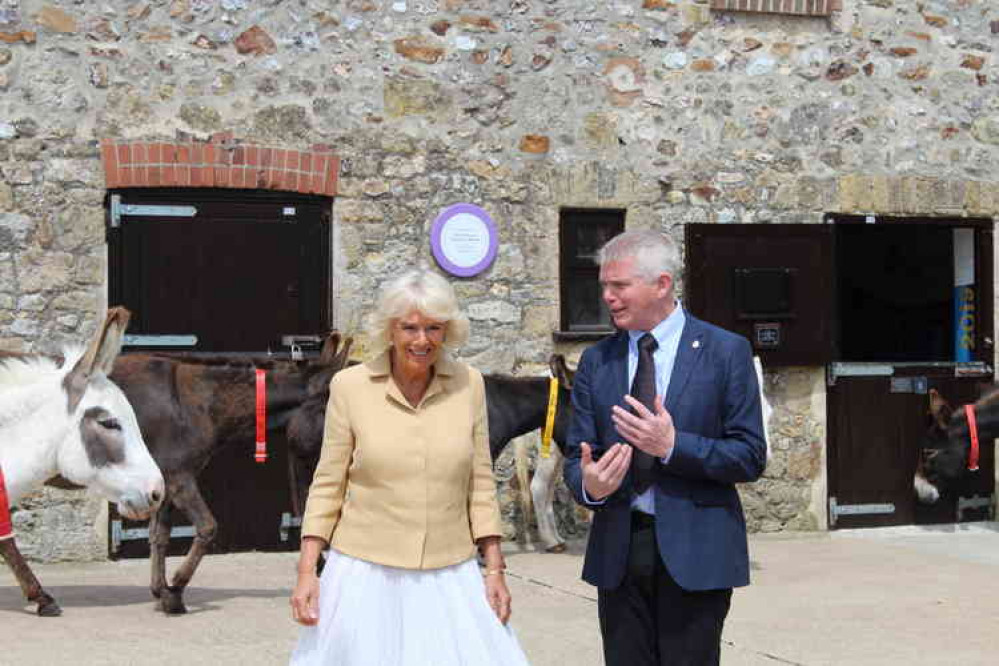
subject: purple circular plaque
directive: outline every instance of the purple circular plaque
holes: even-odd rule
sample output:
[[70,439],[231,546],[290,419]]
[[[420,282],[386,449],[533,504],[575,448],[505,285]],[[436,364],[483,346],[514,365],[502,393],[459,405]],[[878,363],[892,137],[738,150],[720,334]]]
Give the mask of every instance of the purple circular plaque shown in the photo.
[[431,230],[431,244],[433,255],[440,266],[450,274],[460,277],[470,277],[478,274],[490,266],[496,255],[498,244],[498,237],[495,225],[490,216],[481,208],[472,204],[461,203],[449,206],[440,213],[434,221]]

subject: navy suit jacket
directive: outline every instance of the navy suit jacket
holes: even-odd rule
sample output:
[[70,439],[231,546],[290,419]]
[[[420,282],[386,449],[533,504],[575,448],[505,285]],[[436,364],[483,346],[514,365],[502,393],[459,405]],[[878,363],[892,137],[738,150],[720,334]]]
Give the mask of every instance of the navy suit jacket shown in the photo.
[[[679,586],[689,590],[723,589],[746,585],[750,583],[744,514],[734,483],[755,481],[765,468],[766,452],[758,384],[749,343],[745,338],[687,315],[664,404],[676,427],[675,444],[668,464],[658,463],[654,484],[656,540],[665,566]],[[608,590],[620,586],[626,568],[630,538],[630,506],[633,494],[630,472],[619,488],[601,504],[588,503],[583,496],[579,443],[589,442],[596,458],[616,442],[626,442],[618,433],[611,418],[611,406],[624,404],[623,398],[628,392],[628,336],[623,330],[583,352],[573,384],[574,417],[569,431],[564,478],[579,503],[594,510],[583,572],[585,581]]]

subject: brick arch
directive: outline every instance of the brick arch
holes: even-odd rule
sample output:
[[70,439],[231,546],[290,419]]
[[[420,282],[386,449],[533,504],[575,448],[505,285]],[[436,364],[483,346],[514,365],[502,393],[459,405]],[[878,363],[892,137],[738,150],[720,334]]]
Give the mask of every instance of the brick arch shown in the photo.
[[101,156],[107,189],[138,187],[201,187],[275,190],[330,196],[335,196],[339,169],[339,160],[328,146],[316,144],[309,150],[294,150],[233,141],[228,135],[208,142],[133,141],[106,139],[101,142]]

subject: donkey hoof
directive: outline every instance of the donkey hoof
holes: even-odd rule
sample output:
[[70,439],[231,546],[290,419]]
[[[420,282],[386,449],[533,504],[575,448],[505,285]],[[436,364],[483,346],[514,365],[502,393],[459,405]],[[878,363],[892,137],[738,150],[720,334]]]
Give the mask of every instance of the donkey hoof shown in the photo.
[[185,614],[187,610],[183,602],[183,588],[168,587],[161,591],[160,602],[160,607],[163,612],[168,615],[176,615]]
[[38,602],[36,613],[40,617],[56,617],[62,615],[62,609],[53,599],[49,598]]

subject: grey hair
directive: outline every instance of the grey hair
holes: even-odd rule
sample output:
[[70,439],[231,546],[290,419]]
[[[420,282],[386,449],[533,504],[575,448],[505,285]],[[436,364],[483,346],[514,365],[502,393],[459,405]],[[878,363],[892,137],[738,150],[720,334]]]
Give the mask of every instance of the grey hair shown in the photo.
[[446,323],[444,347],[451,350],[461,347],[469,338],[469,320],[460,310],[454,289],[448,281],[438,274],[424,270],[415,270],[406,273],[390,282],[381,292],[376,308],[368,318],[368,333],[378,348],[390,347],[392,338],[391,329],[393,322],[415,310],[423,315]]
[[608,262],[619,261],[631,258],[635,260],[636,276],[648,282],[655,281],[661,273],[668,273],[673,279],[675,284],[679,278],[680,259],[678,250],[674,242],[663,233],[651,230],[630,230],[613,237],[597,253],[597,263],[601,266]]

